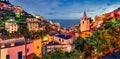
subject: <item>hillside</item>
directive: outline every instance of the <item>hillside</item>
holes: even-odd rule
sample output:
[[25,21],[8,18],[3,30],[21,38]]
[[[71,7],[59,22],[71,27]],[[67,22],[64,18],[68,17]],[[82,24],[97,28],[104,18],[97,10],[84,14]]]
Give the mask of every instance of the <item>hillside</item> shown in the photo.
[[24,11],[22,7],[21,6],[17,6],[13,5],[10,3],[4,2],[0,2],[0,24],[4,25],[5,21],[6,21],[12,18],[12,19],[16,19],[14,20],[18,22],[17,23],[23,22],[27,19],[25,18],[29,18],[34,17],[34,16]]
[[93,30],[102,29],[107,29],[111,27],[111,26],[115,26],[119,25],[120,19],[120,8],[116,9],[114,11],[100,15],[101,16],[95,16],[92,20],[94,21],[91,23],[91,27]]

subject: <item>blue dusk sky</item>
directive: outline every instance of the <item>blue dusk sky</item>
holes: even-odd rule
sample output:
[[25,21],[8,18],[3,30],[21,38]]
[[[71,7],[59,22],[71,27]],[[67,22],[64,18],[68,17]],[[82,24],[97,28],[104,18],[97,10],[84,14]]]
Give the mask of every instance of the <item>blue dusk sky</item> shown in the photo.
[[88,17],[92,17],[96,15],[101,15],[101,14],[109,12],[115,10],[113,9],[118,9],[116,8],[120,7],[120,0],[10,0],[10,1],[12,4],[22,6],[24,10],[28,12],[29,13],[34,14],[32,15],[37,14],[43,15],[42,16],[46,19],[80,19],[82,16],[84,11],[86,11]]

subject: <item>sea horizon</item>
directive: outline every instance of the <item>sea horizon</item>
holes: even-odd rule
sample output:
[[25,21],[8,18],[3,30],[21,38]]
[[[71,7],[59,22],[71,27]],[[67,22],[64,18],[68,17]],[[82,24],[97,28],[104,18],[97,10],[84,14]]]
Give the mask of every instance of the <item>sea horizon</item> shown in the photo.
[[80,19],[49,19],[53,22],[59,22],[62,27],[70,28],[71,27],[76,24],[79,24],[80,23]]

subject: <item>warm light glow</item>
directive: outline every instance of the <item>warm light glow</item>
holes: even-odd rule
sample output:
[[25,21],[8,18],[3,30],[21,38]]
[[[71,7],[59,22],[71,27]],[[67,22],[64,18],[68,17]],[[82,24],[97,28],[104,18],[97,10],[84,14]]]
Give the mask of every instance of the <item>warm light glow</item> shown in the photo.
[[44,38],[43,36],[43,41],[49,40],[48,39],[46,35]]

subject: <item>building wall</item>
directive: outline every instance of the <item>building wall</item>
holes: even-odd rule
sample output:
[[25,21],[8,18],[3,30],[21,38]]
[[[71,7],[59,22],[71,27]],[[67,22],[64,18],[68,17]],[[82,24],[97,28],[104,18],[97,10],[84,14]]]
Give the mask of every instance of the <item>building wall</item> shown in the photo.
[[56,48],[61,50],[65,52],[69,52],[72,51],[72,46],[70,45],[51,45],[47,46],[47,53],[51,52],[52,51]]
[[6,55],[8,54],[8,48],[4,48],[6,49],[0,49],[1,51],[1,53],[0,56],[1,54],[0,59],[6,59]]
[[[29,43],[28,45],[27,43],[27,50],[26,48],[27,55],[28,55],[32,54],[34,50],[33,49],[33,45],[34,47],[33,43]],[[29,48],[29,52],[28,50]]]
[[[33,48],[33,43],[28,43],[30,44],[26,44],[26,48],[27,46],[26,51],[25,50],[25,45],[16,46],[8,48],[5,48],[1,49],[0,59],[6,59],[6,55],[9,55],[10,57],[10,59],[18,59],[18,52],[22,51],[22,58],[25,58],[25,52],[27,53],[27,56],[34,53],[32,52],[34,51]],[[29,49],[28,53],[27,50],[27,49]]]
[[25,54],[25,45],[19,45],[21,46],[17,46],[9,48],[8,49],[8,54],[10,55],[10,59],[18,59],[18,52],[22,51],[22,58],[24,58]]
[[86,31],[90,30],[90,20],[89,19],[85,20],[83,18],[80,22],[80,27],[81,33],[82,31]]
[[34,54],[39,57],[42,57],[42,39],[37,39],[33,41],[34,47],[33,45],[34,49]]
[[69,44],[73,43],[73,39],[72,38],[68,39],[58,38],[60,37],[54,37],[53,39],[54,41],[59,43],[62,44]]
[[6,30],[10,33],[11,33],[18,30],[18,26],[15,22],[13,23],[6,22],[5,25]]
[[37,31],[39,29],[38,24],[39,23],[29,23],[27,24],[28,26],[29,31]]

